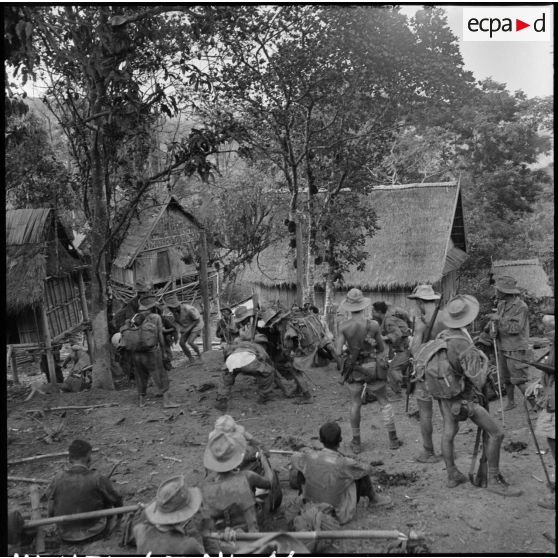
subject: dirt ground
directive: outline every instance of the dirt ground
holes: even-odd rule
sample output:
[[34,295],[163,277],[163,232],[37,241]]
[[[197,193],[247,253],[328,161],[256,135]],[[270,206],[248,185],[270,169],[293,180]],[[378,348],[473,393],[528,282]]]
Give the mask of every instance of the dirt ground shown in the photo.
[[[164,410],[161,399],[154,397],[154,387],[149,387],[147,406],[137,407],[137,395],[133,383],[113,392],[96,390],[40,396],[24,403],[21,388],[8,387],[8,459],[65,451],[74,438],[84,438],[100,450],[94,454],[94,466],[107,475],[117,461],[121,461],[111,477],[127,504],[152,501],[160,481],[177,474],[184,474],[189,485],[199,485],[204,475],[202,456],[207,436],[220,413],[214,408],[215,388],[199,392],[197,388],[207,382],[218,382],[223,358],[218,350],[204,353],[203,363],[190,366],[176,353],[174,368],[169,374],[173,394],[181,408]],[[555,545],[542,536],[545,531],[555,537],[555,512],[540,508],[536,503],[546,492],[543,471],[527,426],[525,411],[521,405],[505,415],[505,446],[509,441],[524,442],[527,448],[513,453],[502,451],[501,470],[507,481],[523,490],[520,498],[504,498],[467,484],[447,489],[444,463],[424,465],[413,460],[421,448],[418,420],[406,416],[404,401],[394,403],[398,433],[404,444],[399,450],[389,450],[377,402],[363,407],[361,431],[363,443],[362,461],[375,463],[373,478],[378,489],[390,495],[396,504],[389,510],[373,513],[361,502],[354,520],[344,527],[348,529],[397,529],[404,532],[414,529],[425,532],[429,552],[442,554],[471,553],[534,553],[555,554]],[[308,375],[313,391],[314,403],[300,406],[295,399],[284,399],[278,390],[272,400],[264,405],[256,404],[256,388],[252,379],[238,376],[228,412],[268,448],[290,449],[299,442],[319,448],[318,429],[327,420],[338,420],[343,432],[342,452],[350,454],[349,393],[338,381],[340,377],[334,366],[324,368],[312,369]],[[51,554],[124,555],[134,553],[133,549],[120,547],[121,526],[108,539],[80,546],[52,546],[47,549]],[[272,464],[279,472],[284,495],[282,507],[275,515],[269,529],[284,529],[296,511],[296,493],[288,487],[287,456],[271,455]],[[52,427],[62,420],[63,411],[46,412],[38,421],[25,411],[65,405],[91,405],[112,402],[114,406],[83,411],[69,410],[65,413],[66,424],[59,440],[48,444],[41,440],[45,433],[39,421]],[[65,465],[64,457],[8,466],[8,475],[49,479]],[[476,428],[471,422],[464,422],[456,439],[457,465],[466,475],[469,469]],[[384,554],[388,543],[384,540],[348,540],[336,542],[329,553]],[[8,486],[8,510],[18,509],[28,518],[30,511],[29,484],[9,481]],[[440,448],[441,416],[434,410],[435,447]],[[555,477],[555,463],[548,451],[543,457],[553,481]],[[493,401],[490,410],[501,424],[498,401]],[[42,515],[46,515],[46,500],[42,499]],[[410,411],[416,410],[416,403],[411,399]],[[541,448],[547,450],[546,441],[540,440]],[[30,380],[22,373],[23,382]]]

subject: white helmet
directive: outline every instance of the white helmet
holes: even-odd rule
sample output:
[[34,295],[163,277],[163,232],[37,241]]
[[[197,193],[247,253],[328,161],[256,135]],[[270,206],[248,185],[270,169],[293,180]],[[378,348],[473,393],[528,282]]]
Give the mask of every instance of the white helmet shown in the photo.
[[122,335],[119,331],[112,336],[111,341],[112,345],[116,348],[118,348],[121,346],[122,340]]

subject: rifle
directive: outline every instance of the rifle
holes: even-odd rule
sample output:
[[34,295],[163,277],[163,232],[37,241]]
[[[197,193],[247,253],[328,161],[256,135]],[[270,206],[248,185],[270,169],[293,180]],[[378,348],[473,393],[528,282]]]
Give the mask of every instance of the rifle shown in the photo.
[[506,354],[505,358],[511,359],[527,365],[532,366],[548,374],[555,375],[555,366],[553,366],[537,363],[539,362],[532,362],[526,361],[512,357]]

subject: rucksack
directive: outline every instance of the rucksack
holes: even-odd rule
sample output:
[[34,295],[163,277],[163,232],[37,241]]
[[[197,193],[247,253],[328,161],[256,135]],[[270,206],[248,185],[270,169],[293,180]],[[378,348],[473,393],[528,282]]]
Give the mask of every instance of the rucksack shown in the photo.
[[120,330],[122,334],[122,345],[127,349],[136,352],[146,352],[156,347],[159,343],[158,330],[157,325],[150,315],[144,317],[140,315],[127,320]]
[[[447,339],[463,339],[462,335],[450,335],[444,330],[433,340],[426,343],[420,347],[415,358],[415,368],[417,380],[425,380],[427,391],[436,399],[452,399],[462,393],[465,388],[464,376],[456,372],[451,365],[447,357]],[[483,390],[488,374],[488,360],[485,354],[474,346],[468,334],[470,345],[457,356],[464,373],[479,390]]]

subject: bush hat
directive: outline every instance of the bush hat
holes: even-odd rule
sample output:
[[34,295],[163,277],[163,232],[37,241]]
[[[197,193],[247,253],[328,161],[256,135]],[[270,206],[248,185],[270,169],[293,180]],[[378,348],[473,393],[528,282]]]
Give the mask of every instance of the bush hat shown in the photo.
[[362,291],[356,288],[352,288],[347,294],[345,299],[339,304],[340,309],[346,310],[351,312],[355,312],[360,311],[368,307],[371,303],[371,299],[364,297]]
[[520,294],[520,290],[517,286],[517,281],[513,277],[509,276],[500,276],[495,279],[495,285],[496,290],[506,294]]
[[247,446],[247,442],[243,436],[235,435],[218,430],[214,435],[210,437],[204,453],[203,462],[204,466],[208,469],[217,472],[226,472],[231,471],[239,466],[243,461]]
[[234,314],[234,318],[236,323],[238,323],[249,317],[253,316],[254,314],[253,309],[248,309],[248,308],[244,306],[240,306],[235,310]]
[[243,367],[251,363],[256,360],[256,356],[254,353],[247,351],[239,351],[233,353],[226,358],[225,364],[230,373],[235,370]]
[[214,429],[208,436],[208,440],[213,437],[220,431],[231,434],[241,435],[245,436],[245,428],[241,425],[237,424],[232,416],[228,415],[223,415],[216,419]]
[[443,324],[451,328],[461,328],[471,323],[477,316],[479,312],[479,304],[476,298],[470,295],[457,295],[448,301],[448,302],[440,312],[440,318]]
[[176,308],[180,306],[181,302],[180,302],[175,294],[167,295],[164,299],[165,304],[170,308]]
[[162,482],[158,489],[155,500],[143,509],[148,520],[152,523],[163,525],[170,525],[183,522],[194,516],[201,506],[202,500],[202,495],[200,489],[195,487],[189,488],[185,486],[183,474]]
[[407,298],[412,299],[418,299],[430,301],[431,300],[438,300],[441,298],[441,294],[435,293],[432,286],[428,284],[420,284],[415,287],[410,295],[407,296]]
[[153,295],[144,295],[139,299],[139,303],[138,310],[141,311],[149,310],[157,305],[157,300],[155,296]]

